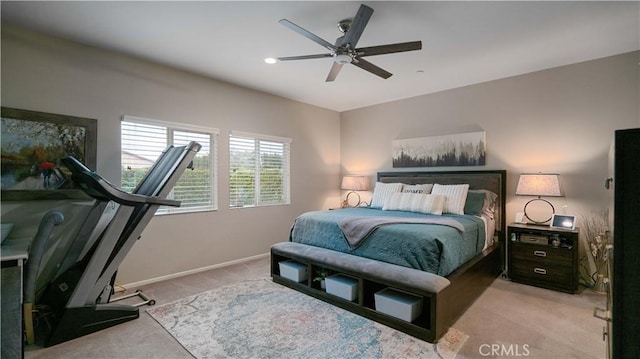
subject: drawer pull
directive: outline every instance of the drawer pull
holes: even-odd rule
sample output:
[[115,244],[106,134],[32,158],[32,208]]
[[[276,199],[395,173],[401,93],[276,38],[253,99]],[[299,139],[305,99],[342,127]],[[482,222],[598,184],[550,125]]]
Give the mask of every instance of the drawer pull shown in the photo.
[[546,269],[538,268],[534,268],[534,272],[538,274],[546,275],[547,272]]
[[537,250],[535,252],[534,250],[534,255],[537,256],[542,257],[546,257],[547,255],[547,253],[545,251]]

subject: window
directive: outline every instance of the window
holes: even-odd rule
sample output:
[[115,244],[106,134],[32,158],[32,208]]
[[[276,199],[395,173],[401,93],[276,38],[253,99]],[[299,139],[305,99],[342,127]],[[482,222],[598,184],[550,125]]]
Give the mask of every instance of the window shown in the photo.
[[230,167],[229,179],[230,203],[230,208],[249,207],[288,204],[290,203],[289,168],[290,156],[290,147],[291,139],[236,132],[232,132],[229,137]]
[[193,160],[193,170],[187,169],[179,179],[168,197],[182,202],[180,207],[161,206],[155,214],[181,213],[213,210],[217,210],[216,176],[217,154],[217,130],[183,124],[171,123],[125,116],[121,123],[121,184],[122,190],[131,193],[165,148],[170,145],[180,146],[185,145],[192,141],[198,142],[202,147]]

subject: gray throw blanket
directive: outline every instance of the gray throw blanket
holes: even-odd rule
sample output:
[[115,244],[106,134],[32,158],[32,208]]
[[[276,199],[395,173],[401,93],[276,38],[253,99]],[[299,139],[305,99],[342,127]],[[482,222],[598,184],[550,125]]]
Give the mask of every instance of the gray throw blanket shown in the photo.
[[392,224],[428,224],[443,225],[455,228],[461,232],[464,232],[464,227],[460,222],[452,218],[446,217],[442,217],[434,218],[432,217],[422,218],[386,217],[378,216],[370,217],[355,217],[343,218],[337,222],[344,235],[350,247],[353,249],[357,248],[368,236],[380,226]]

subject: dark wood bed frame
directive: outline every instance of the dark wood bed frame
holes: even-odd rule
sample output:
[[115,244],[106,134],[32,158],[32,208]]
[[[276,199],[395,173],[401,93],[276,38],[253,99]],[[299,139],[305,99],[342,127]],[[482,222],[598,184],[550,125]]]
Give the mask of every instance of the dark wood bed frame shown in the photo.
[[[408,184],[438,183],[443,184],[469,184],[471,189],[486,189],[498,194],[497,205],[495,212],[496,226],[494,239],[495,243],[450,274],[445,278],[451,283],[443,289],[430,292],[412,285],[387,278],[383,275],[374,276],[364,271],[353,270],[354,266],[335,264],[344,263],[344,259],[355,258],[350,255],[338,254],[342,261],[324,260],[311,257],[301,252],[283,250],[277,243],[271,250],[271,273],[273,281],[307,294],[384,324],[426,341],[436,342],[448,329],[504,270],[504,246],[506,235],[505,213],[506,205],[506,170],[488,170],[484,171],[401,172],[381,172],[376,176],[379,182],[389,183],[398,182]],[[373,297],[374,292],[389,287],[411,292],[424,298],[423,316],[411,323],[376,312]],[[318,284],[311,280],[317,268],[324,268],[333,273],[341,273],[359,280],[359,299],[353,303],[327,293],[319,288]],[[308,266],[309,277],[306,282],[299,283],[280,276],[278,262],[293,259]],[[420,272],[427,278],[430,274],[413,269],[401,267],[401,270]],[[379,262],[384,266],[397,266]]]

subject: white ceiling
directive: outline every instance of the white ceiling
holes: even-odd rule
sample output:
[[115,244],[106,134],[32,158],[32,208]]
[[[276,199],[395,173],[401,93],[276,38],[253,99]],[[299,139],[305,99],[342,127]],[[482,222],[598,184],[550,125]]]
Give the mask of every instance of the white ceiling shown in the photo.
[[326,53],[326,49],[279,24],[278,20],[285,18],[332,43],[340,34],[336,22],[355,15],[361,2],[296,1],[282,2],[263,1],[135,2],[15,2],[1,1],[2,21],[41,31],[52,35],[150,60],[243,86],[337,111],[343,111],[554,67],[623,53],[640,49],[640,3],[636,1],[620,2],[489,2],[363,1],[375,11],[357,46],[361,47],[422,40],[423,50],[367,57],[369,61],[394,74],[385,80],[347,64],[332,84],[324,82],[333,61],[329,58],[264,64],[263,58]]

